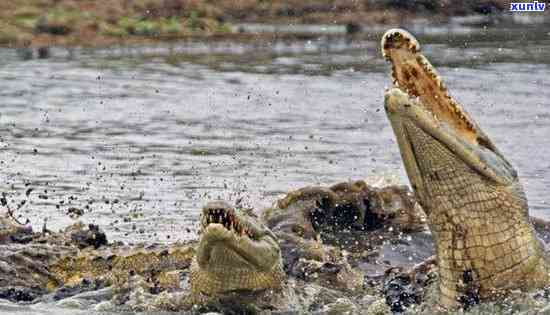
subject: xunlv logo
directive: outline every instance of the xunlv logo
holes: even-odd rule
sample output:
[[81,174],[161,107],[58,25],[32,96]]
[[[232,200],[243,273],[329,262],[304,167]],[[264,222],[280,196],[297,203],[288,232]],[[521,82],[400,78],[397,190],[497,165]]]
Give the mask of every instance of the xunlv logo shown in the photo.
[[510,6],[510,11],[517,12],[537,12],[544,11],[545,9],[545,3],[540,3],[537,1],[533,1],[535,2],[519,3],[511,3]]

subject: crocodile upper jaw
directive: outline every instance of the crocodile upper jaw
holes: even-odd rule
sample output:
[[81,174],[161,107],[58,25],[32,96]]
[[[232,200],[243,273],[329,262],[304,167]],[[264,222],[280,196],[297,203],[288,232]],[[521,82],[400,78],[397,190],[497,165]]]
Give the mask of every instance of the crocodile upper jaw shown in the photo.
[[414,135],[413,128],[417,132],[422,132],[448,149],[463,162],[487,180],[498,185],[508,186],[514,184],[517,180],[516,172],[474,120],[449,94],[443,82],[431,64],[420,52],[420,46],[414,37],[404,30],[393,29],[386,32],[382,40],[382,50],[385,58],[392,62],[392,78],[395,87],[385,92],[385,109],[394,131],[409,178],[414,189],[422,201],[423,189],[422,171],[417,162],[419,152],[415,152],[414,141],[418,140]]

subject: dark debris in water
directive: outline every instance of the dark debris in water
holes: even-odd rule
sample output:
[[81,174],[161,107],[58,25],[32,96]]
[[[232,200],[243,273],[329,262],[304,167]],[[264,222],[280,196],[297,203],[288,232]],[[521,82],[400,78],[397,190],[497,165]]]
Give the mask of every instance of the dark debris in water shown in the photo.
[[459,301],[462,305],[465,310],[471,309],[469,308],[480,303],[479,288],[475,285],[476,281],[474,281],[475,275],[473,270],[465,270],[463,273],[462,285],[463,284],[465,288],[464,292],[466,293],[464,295],[460,296]]
[[0,289],[0,299],[5,299],[12,302],[30,302],[41,296],[45,293],[45,289],[36,288],[16,287],[5,287]]
[[392,312],[401,313],[408,307],[414,304],[419,304],[421,300],[418,290],[412,282],[410,277],[404,274],[398,274],[396,275],[391,275],[386,280],[384,284],[383,291],[387,304],[391,307]]
[[398,268],[391,268],[386,271],[382,292],[385,297],[386,303],[394,313],[400,313],[405,312],[406,309],[414,305],[418,305],[422,303],[426,288],[430,285],[435,282],[435,275],[433,272],[432,265],[428,263],[420,268],[414,269],[410,272],[405,272]]

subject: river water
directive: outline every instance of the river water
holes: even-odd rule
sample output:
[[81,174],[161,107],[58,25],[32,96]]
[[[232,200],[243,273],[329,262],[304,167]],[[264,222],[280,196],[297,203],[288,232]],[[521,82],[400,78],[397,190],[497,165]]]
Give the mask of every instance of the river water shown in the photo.
[[[322,36],[318,38],[200,42],[192,41],[168,45],[69,51],[54,48],[51,59],[22,60],[20,52],[12,49],[0,49],[0,188],[10,206],[23,222],[27,219],[39,230],[45,222],[50,229],[62,228],[75,221],[68,214],[74,207],[85,211],[80,220],[101,225],[111,240],[158,242],[170,242],[195,238],[200,207],[208,200],[221,198],[259,208],[269,206],[285,191],[312,184],[325,184],[366,177],[371,184],[407,183],[396,143],[382,107],[384,89],[390,86],[389,68],[380,56],[377,36],[337,37]],[[527,193],[532,215],[549,219],[550,151],[550,31],[483,31],[446,36],[420,36],[424,52],[443,76],[452,94],[477,120],[519,172]]]

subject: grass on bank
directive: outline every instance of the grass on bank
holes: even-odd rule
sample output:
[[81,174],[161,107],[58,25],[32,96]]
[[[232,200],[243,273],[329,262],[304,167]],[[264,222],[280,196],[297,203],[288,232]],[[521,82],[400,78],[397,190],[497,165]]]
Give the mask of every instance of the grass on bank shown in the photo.
[[394,24],[402,19],[422,15],[435,22],[441,17],[479,13],[492,13],[507,9],[508,1],[500,0],[469,0],[463,1],[441,0],[315,0],[309,1],[295,0],[88,0],[4,0],[0,2],[0,45],[14,45],[18,46],[58,44],[63,45],[99,45],[116,41],[140,38],[154,40],[160,40],[190,36],[206,36],[214,34],[226,34],[230,32],[230,24],[243,22],[266,23],[310,23]]

